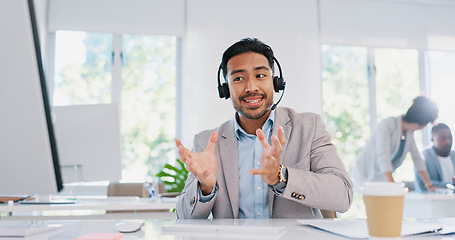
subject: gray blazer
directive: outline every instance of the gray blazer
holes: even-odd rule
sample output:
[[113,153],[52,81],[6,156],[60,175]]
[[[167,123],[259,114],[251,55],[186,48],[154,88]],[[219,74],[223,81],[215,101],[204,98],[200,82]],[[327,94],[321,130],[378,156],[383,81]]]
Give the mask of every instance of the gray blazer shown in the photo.
[[[433,186],[438,187],[446,187],[446,183],[453,183],[451,182],[443,182],[442,180],[443,178],[441,166],[438,157],[436,153],[433,148],[426,149],[421,153],[424,155],[426,168],[428,172],[430,180]],[[423,181],[416,170],[414,185],[415,191],[422,192],[428,192]],[[455,151],[450,151],[450,157],[455,168]]]
[[[338,156],[335,147],[331,144],[331,139],[320,116],[312,113],[298,113],[288,108],[277,108],[274,127],[272,133],[276,135],[278,126],[283,126],[286,142],[283,147],[279,160],[288,168],[288,183],[282,196],[276,196],[269,189],[269,209],[271,218],[306,218],[321,217],[319,209],[343,212],[348,210],[352,201],[352,184],[343,164]],[[203,131],[194,137],[194,147],[193,151],[198,152],[205,150],[211,134],[214,130],[218,130],[219,136],[216,146],[216,152],[218,163],[218,167],[216,176],[217,180],[218,192],[210,202],[205,203],[199,202],[198,183],[193,174],[189,174],[185,187],[178,199],[176,212],[178,218],[208,218],[212,212],[214,218],[238,218],[239,208],[239,180],[237,139],[234,132],[234,124],[232,119],[224,123],[217,129]]]
[[[354,180],[355,189],[357,189],[367,181],[386,181],[384,174],[386,172],[391,172],[395,171],[391,162],[392,159],[398,151],[400,145],[402,128],[402,116],[396,117],[389,117],[380,122],[374,131],[371,137],[358,156],[356,163],[352,171],[352,176]],[[407,154],[406,153],[410,151],[414,164],[415,170],[425,170],[425,164],[416,146],[413,132],[408,131],[405,133],[406,139],[402,156],[399,158],[400,166]]]

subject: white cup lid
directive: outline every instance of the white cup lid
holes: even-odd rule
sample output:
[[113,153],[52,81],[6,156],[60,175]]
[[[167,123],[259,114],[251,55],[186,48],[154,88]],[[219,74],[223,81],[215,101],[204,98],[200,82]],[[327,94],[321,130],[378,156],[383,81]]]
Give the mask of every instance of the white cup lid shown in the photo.
[[361,188],[361,192],[363,195],[384,196],[397,196],[404,195],[407,191],[407,189],[405,188],[403,183],[383,182],[365,182]]

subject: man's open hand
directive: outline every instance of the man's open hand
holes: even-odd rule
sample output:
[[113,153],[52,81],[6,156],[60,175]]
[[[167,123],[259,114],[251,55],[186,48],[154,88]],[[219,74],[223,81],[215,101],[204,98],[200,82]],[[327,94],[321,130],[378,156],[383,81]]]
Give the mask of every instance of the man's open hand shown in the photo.
[[218,132],[214,131],[211,135],[209,142],[205,151],[199,153],[195,153],[185,148],[179,139],[175,139],[176,145],[178,149],[178,153],[181,161],[185,164],[186,169],[194,175],[199,182],[201,190],[204,195],[208,195],[212,190],[216,183],[217,159],[216,160],[215,149],[216,143],[218,139]]

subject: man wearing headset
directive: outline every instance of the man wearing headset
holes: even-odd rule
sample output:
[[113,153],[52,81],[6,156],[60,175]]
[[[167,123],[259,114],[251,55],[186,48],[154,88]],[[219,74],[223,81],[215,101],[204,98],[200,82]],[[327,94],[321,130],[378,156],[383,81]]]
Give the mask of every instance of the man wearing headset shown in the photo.
[[[321,210],[343,212],[348,210],[352,200],[352,183],[342,163],[320,116],[312,113],[298,113],[289,108],[276,108],[278,102],[273,105],[273,91],[284,91],[285,84],[279,64],[269,46],[256,39],[247,38],[235,43],[224,52],[219,72],[222,68],[226,83],[221,84],[218,76],[218,89],[221,98],[231,98],[236,112],[234,118],[222,124],[216,129],[203,131],[194,137],[193,151],[187,150],[177,138],[176,142],[180,158],[190,173],[177,203],[177,218],[207,218],[212,214],[214,218],[321,218]],[[280,76],[273,76],[275,62],[280,70]]]

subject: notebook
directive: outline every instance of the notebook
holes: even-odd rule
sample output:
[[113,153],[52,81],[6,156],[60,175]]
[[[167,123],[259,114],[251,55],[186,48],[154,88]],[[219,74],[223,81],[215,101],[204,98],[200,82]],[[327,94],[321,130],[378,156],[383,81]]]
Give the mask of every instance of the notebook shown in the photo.
[[[369,237],[367,224],[365,219],[357,219],[353,220],[335,220],[331,221],[323,220],[298,220],[299,223],[317,228],[334,234],[346,237],[353,239],[365,239]],[[438,232],[442,230],[441,226],[434,224],[423,223],[408,221],[402,221],[402,236],[407,236],[419,234],[430,233]]]

